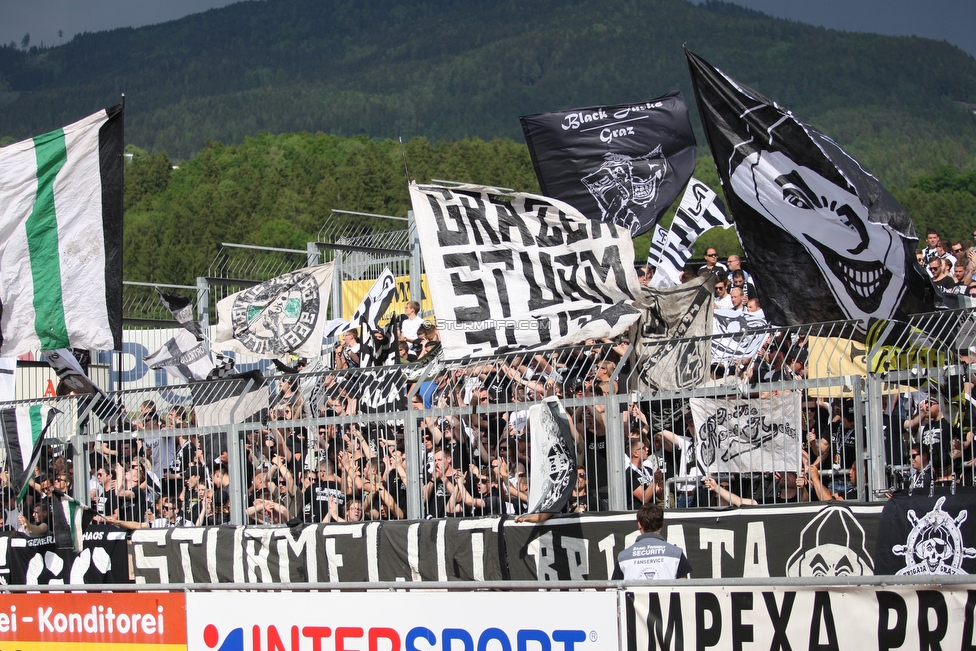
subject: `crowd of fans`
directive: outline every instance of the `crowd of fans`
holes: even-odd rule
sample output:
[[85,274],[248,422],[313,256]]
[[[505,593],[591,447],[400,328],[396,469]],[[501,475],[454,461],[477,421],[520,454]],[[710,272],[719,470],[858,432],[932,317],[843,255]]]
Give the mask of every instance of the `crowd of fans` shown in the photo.
[[[864,439],[852,398],[818,398],[815,392],[774,383],[806,378],[810,354],[807,332],[801,328],[769,330],[757,355],[711,365],[708,386],[730,386],[730,395],[764,396],[773,391],[800,391],[803,410],[796,427],[803,435],[799,467],[732,474],[702,472],[695,454],[696,431],[687,399],[627,401],[637,388],[629,339],[591,339],[581,346],[540,353],[511,354],[486,361],[448,364],[434,380],[419,382],[400,370],[363,372],[359,367],[364,353],[376,361],[414,362],[436,354],[439,342],[436,326],[419,318],[420,305],[410,303],[399,328],[369,333],[348,330],[336,344],[330,372],[305,374],[305,360],[275,380],[270,408],[258,423],[245,426],[243,459],[229,459],[226,433],[195,426],[193,409],[174,404],[163,412],[155,400],[143,400],[129,427],[112,431],[78,455],[65,446],[46,449],[20,509],[7,489],[5,527],[39,536],[50,531],[52,490],[84,497],[99,519],[132,529],[230,523],[230,463],[240,464],[245,521],[256,525],[405,519],[410,471],[419,468],[420,498],[426,517],[522,516],[528,511],[531,437],[528,406],[552,395],[563,399],[576,453],[574,484],[565,513],[609,510],[609,471],[617,463],[624,467],[627,507],[634,510],[651,501],[671,509],[865,498]],[[883,409],[886,472],[890,488],[918,489],[960,481],[973,486],[973,403],[920,387],[885,395]],[[710,246],[699,274],[715,274],[715,308],[763,314],[753,281],[734,254],[723,264]],[[976,254],[971,248],[938,240],[937,233],[919,259],[930,265],[936,283],[954,255],[969,260],[947,291],[969,290]],[[411,404],[393,404],[398,417],[382,418],[366,395],[378,376],[401,398],[411,395]],[[73,459],[89,468],[88,486],[73,490]],[[418,432],[420,457],[409,464],[405,442],[406,431]],[[607,432],[617,421],[623,426],[624,449],[609,449]],[[641,282],[650,282],[650,274],[640,271]],[[971,383],[960,394],[972,396]]]

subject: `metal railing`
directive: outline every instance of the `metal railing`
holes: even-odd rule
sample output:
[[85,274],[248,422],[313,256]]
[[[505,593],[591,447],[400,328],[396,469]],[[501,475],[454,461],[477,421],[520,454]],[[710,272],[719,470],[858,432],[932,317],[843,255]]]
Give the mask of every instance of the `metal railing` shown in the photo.
[[[107,396],[127,416],[116,423],[105,420],[105,400],[90,396],[69,396],[17,403],[46,402],[61,411],[48,433],[51,448],[41,465],[47,472],[72,472],[75,496],[99,508],[120,501],[118,486],[137,488],[136,504],[126,504],[125,513],[140,519],[164,502],[178,506],[190,524],[416,518],[525,512],[532,461],[528,408],[550,396],[560,397],[569,420],[578,477],[568,510],[628,510],[651,498],[668,508],[831,499],[881,500],[894,489],[928,490],[937,483],[973,485],[974,454],[971,349],[974,329],[974,310],[916,316],[907,325],[881,324],[868,333],[868,347],[852,321],[757,330],[633,346],[627,339],[590,341],[575,347],[445,363],[435,352],[415,363],[362,369],[321,368],[309,373],[124,390]],[[99,484],[99,467],[113,477]]]

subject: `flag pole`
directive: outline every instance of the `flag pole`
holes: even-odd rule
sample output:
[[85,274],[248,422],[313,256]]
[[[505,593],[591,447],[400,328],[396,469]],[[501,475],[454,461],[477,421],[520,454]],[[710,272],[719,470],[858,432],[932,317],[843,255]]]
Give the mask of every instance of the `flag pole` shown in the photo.
[[[117,351],[117,387],[120,392],[123,389],[122,374],[123,363],[122,350]],[[124,118],[122,119],[121,126],[122,151],[119,153],[122,157],[122,166],[123,188],[124,186],[125,166],[124,123]],[[125,94],[121,93],[121,101],[122,113],[124,117],[125,105]],[[124,252],[119,252],[123,259],[123,270],[124,268]],[[119,314],[121,323],[124,314]],[[120,197],[121,202],[124,197]],[[124,228],[124,219],[123,221],[123,230]]]

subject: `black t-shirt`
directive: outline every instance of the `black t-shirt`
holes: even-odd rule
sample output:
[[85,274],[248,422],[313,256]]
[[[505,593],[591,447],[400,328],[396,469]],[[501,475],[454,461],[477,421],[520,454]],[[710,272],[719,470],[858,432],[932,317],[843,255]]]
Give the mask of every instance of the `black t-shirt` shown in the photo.
[[337,504],[338,509],[341,513],[345,506],[346,496],[339,481],[318,481],[307,488],[303,495],[303,521],[308,522],[323,522],[329,513],[329,498],[333,497]]
[[483,517],[504,514],[506,511],[499,492],[494,489],[486,496],[473,496],[476,500],[480,499],[484,501],[484,506],[474,506],[465,509],[466,515],[470,517]]
[[107,516],[111,516],[115,512],[119,505],[119,501],[115,491],[107,491],[96,499],[92,506],[98,515]]
[[450,498],[450,494],[445,483],[439,479],[433,479],[434,486],[427,501],[427,507],[426,514],[428,518],[442,518],[447,516],[446,509],[447,502]]
[[141,522],[144,520],[146,511],[149,507],[149,501],[146,491],[138,487],[132,489],[134,496],[131,498],[120,497],[118,501],[119,519],[128,521]]

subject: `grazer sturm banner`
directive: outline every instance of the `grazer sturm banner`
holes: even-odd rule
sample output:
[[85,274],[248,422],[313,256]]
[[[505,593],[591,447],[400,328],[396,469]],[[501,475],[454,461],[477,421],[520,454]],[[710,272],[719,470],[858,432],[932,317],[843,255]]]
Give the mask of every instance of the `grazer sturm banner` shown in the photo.
[[870,318],[893,318],[934,309],[935,287],[914,258],[918,239],[910,216],[870,172],[828,137],[794,117],[792,113],[716,69],[696,55],[686,50],[701,120],[728,202],[728,207],[768,319],[781,326],[857,318],[866,330]]
[[10,357],[34,350],[78,348],[97,350],[120,350],[122,343],[123,108],[121,104],[98,112],[63,128],[0,148],[0,340],[0,355]]
[[800,392],[785,391],[752,400],[744,400],[737,398],[693,398],[689,400],[695,427],[697,457],[702,468],[708,472],[727,473],[744,473],[777,471],[799,472],[801,468],[800,448],[802,435],[798,427],[801,411]]
[[493,189],[480,186],[439,187],[413,184],[409,188],[444,353],[448,360],[517,350],[570,345],[589,338],[612,337],[625,331],[640,315],[630,303],[640,290],[635,269],[633,243],[629,233],[616,226],[588,219],[565,202],[531,194],[498,195]]
[[657,262],[655,273],[651,280],[651,286],[662,288],[676,285],[681,282],[681,273],[692,254],[692,247],[702,233],[716,227],[727,228],[732,227],[725,214],[724,204],[714,191],[698,179],[692,177],[686,188],[669,230],[665,241],[659,245],[655,242],[658,249],[653,257]]
[[643,103],[590,107],[520,117],[522,127],[543,194],[565,201],[590,218],[618,225],[637,235],[653,228],[687,183],[695,168],[696,145],[683,95],[676,90],[667,95]]
[[699,588],[672,585],[661,590],[634,588],[625,595],[626,651],[648,651],[652,649],[808,649],[828,650],[871,649],[972,649],[976,619],[976,592],[963,585],[949,586],[791,586],[751,586],[747,584],[732,587],[712,586]]
[[288,353],[311,358],[321,355],[324,330],[334,265],[330,262],[287,273],[226,297],[217,303],[218,322],[214,341],[214,348],[270,359],[279,358]]
[[5,533],[0,536],[0,577],[4,583],[15,585],[82,584],[117,584],[130,582],[126,531],[107,525],[89,524],[82,536],[82,549],[78,552],[69,549],[59,549],[54,535],[32,536],[16,533]]

